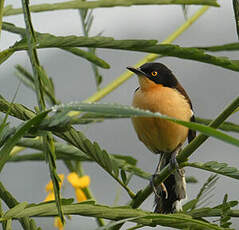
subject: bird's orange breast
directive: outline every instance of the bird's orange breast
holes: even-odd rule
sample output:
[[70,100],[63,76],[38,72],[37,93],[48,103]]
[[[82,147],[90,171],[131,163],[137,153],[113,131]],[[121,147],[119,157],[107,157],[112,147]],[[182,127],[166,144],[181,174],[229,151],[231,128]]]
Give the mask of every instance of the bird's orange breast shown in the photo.
[[[184,143],[188,135],[188,128],[169,121],[164,120],[159,118],[148,118],[136,117],[131,119],[136,132],[140,140],[146,145],[148,149],[155,153],[166,152],[172,152],[180,144]],[[189,104],[183,95],[175,89],[167,87],[163,87],[162,85],[158,85],[147,89],[143,89],[139,88],[135,93],[132,105],[135,107],[146,110],[149,110],[153,112],[158,112],[162,114],[182,120],[189,121],[192,115],[192,112]]]

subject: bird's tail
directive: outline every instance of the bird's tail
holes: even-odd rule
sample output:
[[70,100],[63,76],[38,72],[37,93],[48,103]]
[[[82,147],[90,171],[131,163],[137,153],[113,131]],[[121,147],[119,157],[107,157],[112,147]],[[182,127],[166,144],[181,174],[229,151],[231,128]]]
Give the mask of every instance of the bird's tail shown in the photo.
[[[159,186],[157,193],[155,196],[155,208],[154,212],[157,213],[173,213],[177,212],[182,211],[182,209],[181,200],[186,198],[186,187],[185,174],[185,170],[183,169],[178,169],[168,177],[164,182],[164,183]],[[171,158],[170,154],[162,154],[160,160],[160,170],[163,168],[169,163]]]

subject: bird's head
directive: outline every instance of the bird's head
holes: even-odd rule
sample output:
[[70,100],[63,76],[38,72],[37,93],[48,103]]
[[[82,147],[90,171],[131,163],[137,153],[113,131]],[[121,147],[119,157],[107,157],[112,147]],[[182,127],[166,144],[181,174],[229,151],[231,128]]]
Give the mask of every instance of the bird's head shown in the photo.
[[141,88],[143,88],[152,87],[157,85],[161,85],[166,87],[175,88],[177,84],[177,80],[176,78],[171,71],[171,70],[161,63],[148,63],[144,64],[138,68],[131,67],[127,67],[127,69],[135,73],[139,78],[139,83]]

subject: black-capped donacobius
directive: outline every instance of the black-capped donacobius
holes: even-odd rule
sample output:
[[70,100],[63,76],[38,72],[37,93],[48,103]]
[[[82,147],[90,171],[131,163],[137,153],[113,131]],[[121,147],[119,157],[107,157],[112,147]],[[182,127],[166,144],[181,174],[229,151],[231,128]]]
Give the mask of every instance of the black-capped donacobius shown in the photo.
[[[138,68],[128,67],[126,68],[133,72],[138,76],[139,86],[135,91],[132,104],[134,107],[155,112],[159,112],[160,114],[186,121],[194,121],[194,119],[191,102],[187,94],[174,75],[171,70],[161,63],[147,63]],[[160,160],[155,175],[159,173],[159,171],[169,163],[172,165],[177,166],[176,157],[186,139],[190,142],[195,137],[196,133],[186,127],[161,118],[133,117],[132,120],[133,125],[138,137],[150,151],[156,154],[160,154]],[[181,201],[182,199],[186,198],[186,191],[185,174],[184,169],[177,168],[157,189],[153,186],[156,194],[155,199],[155,212],[162,213],[172,213],[182,210]]]

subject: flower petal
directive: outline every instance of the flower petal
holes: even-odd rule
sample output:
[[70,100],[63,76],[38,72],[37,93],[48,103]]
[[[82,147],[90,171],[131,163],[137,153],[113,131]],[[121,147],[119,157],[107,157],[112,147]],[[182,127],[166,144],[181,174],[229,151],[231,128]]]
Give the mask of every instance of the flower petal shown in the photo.
[[81,188],[77,188],[75,189],[76,197],[77,201],[80,202],[87,200],[87,198],[85,194],[84,193]]
[[86,175],[80,178],[78,184],[79,182],[79,187],[84,188],[89,186],[90,184],[90,177]]
[[46,186],[45,189],[47,192],[53,191],[53,184],[51,180]]
[[72,172],[68,174],[67,179],[71,184],[73,187],[77,187],[79,176],[74,172]]
[[44,201],[47,202],[45,201],[50,201],[55,200],[55,197],[54,192],[49,192],[49,193],[45,199]]
[[64,230],[64,225],[62,223],[60,218],[59,217],[55,217],[54,222],[54,226],[60,230]]
[[79,188],[84,188],[89,186],[90,182],[90,177],[86,175],[82,177],[80,177],[74,172],[73,172],[69,174],[67,178],[70,183],[71,183],[74,188],[81,187]]
[[[46,186],[45,189],[47,192],[53,191],[53,184],[51,180]],[[64,180],[64,174],[60,174],[58,175],[60,179],[60,184],[59,182],[60,189]]]

